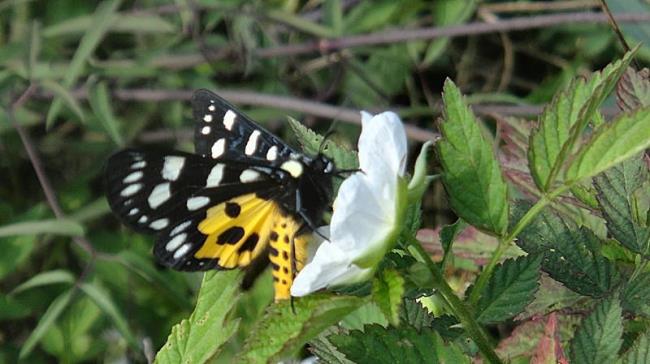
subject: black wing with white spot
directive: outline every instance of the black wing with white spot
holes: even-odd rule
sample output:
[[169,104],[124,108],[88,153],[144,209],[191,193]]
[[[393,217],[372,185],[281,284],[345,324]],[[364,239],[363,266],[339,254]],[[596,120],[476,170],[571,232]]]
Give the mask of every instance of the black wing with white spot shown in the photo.
[[277,183],[264,174],[251,169],[250,165],[235,161],[219,162],[192,154],[180,152],[161,154],[134,149],[127,149],[114,154],[108,161],[105,175],[109,205],[125,224],[138,231],[153,233],[162,233],[176,228],[178,224],[194,219],[199,220],[204,217],[206,209],[229,199],[246,193],[272,191],[278,188]]
[[260,126],[219,96],[207,90],[199,90],[194,93],[192,100],[193,114],[196,121],[195,132],[195,144],[196,154],[215,159],[253,160],[262,161],[278,166],[283,161],[288,159],[291,154],[296,152],[284,142]]

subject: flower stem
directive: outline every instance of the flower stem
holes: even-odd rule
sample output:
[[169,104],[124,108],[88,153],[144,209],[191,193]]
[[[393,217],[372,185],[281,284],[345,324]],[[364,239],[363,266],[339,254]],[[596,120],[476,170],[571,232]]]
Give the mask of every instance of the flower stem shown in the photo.
[[462,301],[458,297],[445,280],[441,272],[422,247],[419,242],[413,240],[411,244],[419,258],[426,264],[433,277],[434,286],[440,293],[461,323],[469,335],[475,342],[484,358],[491,363],[503,363],[494,351],[490,342],[490,338],[480,325],[476,322],[473,316]]
[[547,194],[542,195],[540,199],[529,209],[508,234],[500,238],[498,245],[484,269],[478,278],[469,298],[470,304],[475,305],[480,297],[486,284],[491,276],[494,269],[511,243],[516,237],[537,215],[545,207],[553,201],[559,195],[570,188],[574,184],[569,184],[561,186]]

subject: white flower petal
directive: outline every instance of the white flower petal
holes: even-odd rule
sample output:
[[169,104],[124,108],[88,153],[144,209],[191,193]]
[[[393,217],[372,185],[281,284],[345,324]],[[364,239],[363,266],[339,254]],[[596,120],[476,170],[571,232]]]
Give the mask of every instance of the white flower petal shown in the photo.
[[291,296],[300,297],[327,287],[345,283],[349,283],[358,277],[362,277],[368,269],[362,269],[351,263],[350,258],[335,245],[329,242],[322,242],[312,261],[303,268],[296,277],[291,288]]
[[368,183],[368,178],[361,173],[357,173],[344,181],[340,187],[335,203],[335,208],[331,222],[331,241],[336,245],[353,260],[364,254],[366,250],[374,248],[375,244],[382,242],[384,236],[391,230],[394,223],[395,207],[394,198],[384,199],[373,190],[373,186]]
[[358,146],[359,152],[359,164],[361,169],[372,177],[379,176],[385,176],[404,175],[406,163],[407,145],[406,135],[404,127],[398,116],[392,112],[385,112],[368,119],[369,113],[362,112],[362,132],[359,138]]
[[[374,271],[376,263],[390,246],[387,241],[395,229],[397,216],[399,177],[404,175],[406,159],[406,135],[402,124],[397,115],[391,112],[387,112],[374,116],[362,111],[362,132],[359,139],[359,164],[362,172],[358,172],[349,177],[341,184],[334,205],[334,211],[329,229],[319,229],[323,235],[330,237],[330,241],[322,242],[308,264],[299,272],[292,285],[290,293],[294,296],[302,296],[326,287],[355,282],[365,279]],[[357,263],[366,268],[362,268],[353,262]]]

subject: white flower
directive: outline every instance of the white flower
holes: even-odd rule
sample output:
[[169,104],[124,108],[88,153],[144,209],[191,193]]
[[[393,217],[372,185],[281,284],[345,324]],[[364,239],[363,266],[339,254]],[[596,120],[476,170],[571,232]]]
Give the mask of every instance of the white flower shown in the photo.
[[399,231],[398,224],[403,213],[406,202],[406,184],[404,178],[407,148],[406,134],[402,122],[395,113],[387,112],[374,116],[362,111],[362,131],[358,143],[360,172],[354,173],[341,184],[335,202],[330,226],[321,228],[320,232],[329,237],[329,241],[322,241],[311,261],[298,274],[291,288],[291,295],[302,296],[326,287],[356,282],[369,278],[378,263],[396,240],[396,236]]

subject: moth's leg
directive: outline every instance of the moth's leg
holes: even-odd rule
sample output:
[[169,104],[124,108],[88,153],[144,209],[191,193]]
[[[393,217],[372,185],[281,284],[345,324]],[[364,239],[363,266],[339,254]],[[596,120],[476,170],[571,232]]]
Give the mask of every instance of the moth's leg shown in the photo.
[[[296,210],[299,215],[303,220],[307,227],[314,233],[321,237],[325,242],[330,240],[317,230],[317,226],[314,223],[305,213],[302,208],[302,199],[300,193],[298,189],[296,189],[295,196],[295,202]],[[298,231],[300,232],[304,226],[304,224]]]

